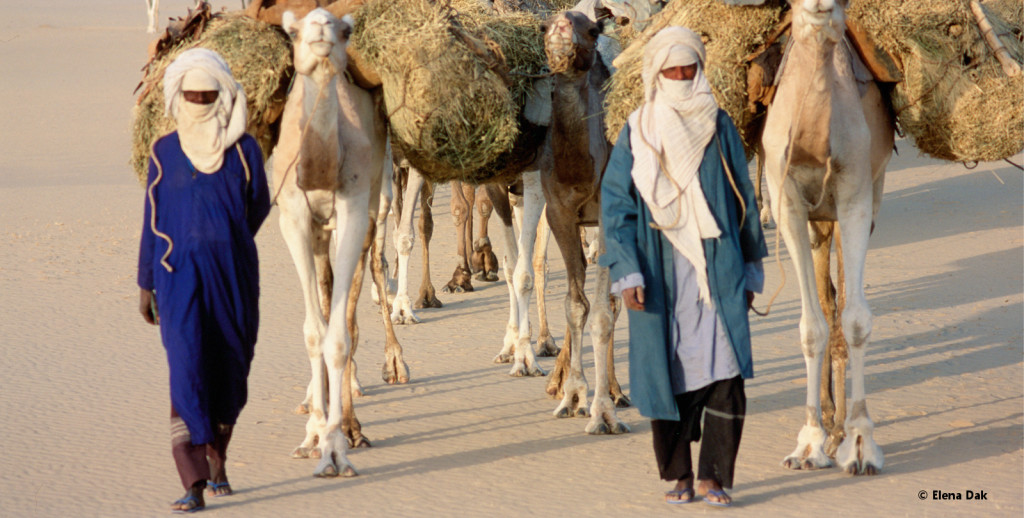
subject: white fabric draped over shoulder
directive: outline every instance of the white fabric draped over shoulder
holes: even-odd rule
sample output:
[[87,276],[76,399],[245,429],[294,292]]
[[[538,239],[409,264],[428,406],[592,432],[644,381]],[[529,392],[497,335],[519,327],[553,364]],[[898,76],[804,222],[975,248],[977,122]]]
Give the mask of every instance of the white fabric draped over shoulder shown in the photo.
[[[703,71],[706,53],[699,36],[691,30],[683,27],[668,27],[656,34],[646,46],[643,61],[645,103],[629,117],[631,147],[635,158],[631,175],[637,190],[649,208],[655,223],[677,251],[693,264],[696,269],[700,300],[708,301],[710,296],[702,239],[717,238],[721,233],[709,209],[700,186],[698,171],[706,149],[715,133],[718,107]],[[697,64],[697,70],[692,80],[671,80],[661,76],[661,71],[673,67]]]

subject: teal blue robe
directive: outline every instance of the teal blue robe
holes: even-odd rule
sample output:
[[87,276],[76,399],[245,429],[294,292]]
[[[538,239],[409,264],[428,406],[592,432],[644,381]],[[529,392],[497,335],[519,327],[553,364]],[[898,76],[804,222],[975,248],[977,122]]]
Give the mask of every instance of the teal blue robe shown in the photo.
[[[629,312],[629,354],[630,398],[642,414],[650,419],[678,420],[679,416],[670,376],[670,359],[673,354],[670,321],[675,305],[675,291],[672,246],[660,231],[651,228],[652,215],[632,182],[633,156],[630,143],[630,129],[628,123],[623,129],[613,150],[602,181],[601,192],[602,217],[606,235],[607,252],[599,258],[599,265],[610,268],[612,281],[638,271],[644,278],[645,310]],[[716,133],[706,149],[699,171],[701,188],[721,232],[718,238],[703,240],[711,298],[725,326],[743,378],[753,378],[753,370],[745,289],[744,264],[762,259],[767,253],[741,139],[732,121],[724,111],[718,110]],[[719,145],[733,173],[736,186],[746,203],[745,215],[726,175],[719,152]]]

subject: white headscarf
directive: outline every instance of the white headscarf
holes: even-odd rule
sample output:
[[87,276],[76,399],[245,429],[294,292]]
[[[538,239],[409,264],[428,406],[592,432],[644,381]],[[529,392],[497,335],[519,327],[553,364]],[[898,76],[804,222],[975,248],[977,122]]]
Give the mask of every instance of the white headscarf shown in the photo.
[[[651,211],[654,222],[676,249],[693,264],[697,273],[700,300],[710,300],[705,257],[701,240],[718,237],[721,233],[709,209],[700,186],[698,172],[706,149],[716,131],[718,107],[704,73],[705,50],[699,36],[689,29],[681,27],[667,27],[656,34],[645,47],[642,76],[644,84],[645,104],[630,116],[631,144],[634,155],[632,177],[638,191]],[[696,75],[692,80],[668,80],[660,74],[663,69],[698,64]]]
[[[246,100],[242,86],[235,81],[227,64],[216,52],[201,47],[185,51],[167,67],[164,76],[165,112],[177,122],[179,137],[183,151],[196,169],[205,173],[214,173],[221,167],[225,150],[234,144],[245,132],[247,119]],[[218,91],[218,98],[214,103],[207,105],[185,101],[182,92],[187,91]]]

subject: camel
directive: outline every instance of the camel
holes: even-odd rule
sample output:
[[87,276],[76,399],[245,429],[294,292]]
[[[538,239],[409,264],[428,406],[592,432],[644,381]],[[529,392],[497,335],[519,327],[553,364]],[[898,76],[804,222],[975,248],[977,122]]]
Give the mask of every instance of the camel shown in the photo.
[[[863,275],[869,236],[882,199],[884,172],[894,146],[893,120],[879,89],[844,36],[844,3],[831,0],[805,0],[794,6],[791,44],[786,52],[774,102],[768,111],[762,141],[766,156],[765,169],[775,219],[795,265],[801,296],[800,340],[807,371],[806,422],[799,433],[797,447],[782,463],[790,469],[814,469],[833,465],[828,452],[839,440],[835,458],[841,468],[852,474],[876,474],[883,466],[883,453],[872,437],[873,423],[868,414],[864,387],[864,356],[872,328],[872,316],[865,297]],[[834,386],[836,407],[833,424],[827,416],[823,427],[821,393],[831,393],[831,370],[835,370]],[[829,255],[833,236],[837,245],[838,269],[838,294],[830,280]],[[847,351],[849,356],[852,409],[846,417],[845,372]]]
[[[367,444],[351,406],[354,371],[351,357],[359,340],[354,311],[362,281],[362,269],[376,229],[368,223],[378,210],[385,151],[385,125],[372,94],[350,83],[342,74],[346,66],[345,46],[353,23],[349,16],[339,20],[326,10],[317,8],[298,21],[292,12],[285,13],[281,24],[294,41],[295,82],[287,100],[274,160],[274,193],[281,212],[279,223],[300,278],[306,309],[303,330],[312,373],[308,397],[309,411],[305,439],[293,453],[293,457],[321,456],[315,476],[353,476],[357,473],[345,455],[349,441],[358,446]],[[388,336],[385,379],[391,382],[408,380],[408,371],[392,331]],[[383,286],[383,272],[376,253],[373,268],[378,286]],[[331,244],[336,255],[332,263],[328,256]]]
[[593,402],[587,410],[588,386],[582,368],[582,334],[591,308],[584,292],[585,260],[580,238],[580,226],[598,226],[597,238],[600,254],[604,251],[604,231],[600,224],[599,194],[601,178],[612,147],[604,135],[602,86],[610,75],[597,51],[597,41],[601,31],[595,20],[575,10],[553,15],[545,24],[545,49],[554,78],[550,135],[551,167],[544,170],[541,181],[547,202],[546,217],[565,262],[569,288],[565,304],[568,329],[552,375],[547,386],[548,394],[562,393],[562,399],[553,414],[558,417],[591,416],[585,431],[591,434],[629,432],[629,427],[617,417],[615,407],[629,403],[615,379],[612,347],[614,323],[621,307],[617,298],[609,294],[610,282],[608,268],[599,268],[591,333],[595,358],[596,384]]

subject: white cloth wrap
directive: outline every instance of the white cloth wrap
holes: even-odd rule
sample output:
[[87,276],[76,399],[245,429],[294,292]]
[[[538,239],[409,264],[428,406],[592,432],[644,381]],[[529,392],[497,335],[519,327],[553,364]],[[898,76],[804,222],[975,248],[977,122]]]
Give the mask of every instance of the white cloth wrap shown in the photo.
[[[164,75],[165,112],[176,121],[183,152],[197,170],[206,173],[217,172],[221,167],[225,150],[232,146],[245,132],[247,119],[246,98],[242,86],[234,79],[226,62],[215,52],[201,47],[185,51],[168,66]],[[200,88],[218,91],[218,98],[212,105],[204,105],[185,101],[182,91]]]
[[[705,150],[715,133],[718,107],[703,71],[705,51],[698,35],[689,29],[678,27],[667,27],[654,36],[645,48],[643,76],[645,92],[645,104],[629,116],[631,148],[635,157],[631,174],[637,190],[647,205],[655,222],[675,249],[694,265],[697,275],[700,301],[710,300],[705,257],[701,240],[719,237],[721,232],[710,211],[701,189],[698,174]],[[694,59],[698,66],[692,82],[667,80],[659,74],[664,68],[693,64]]]

